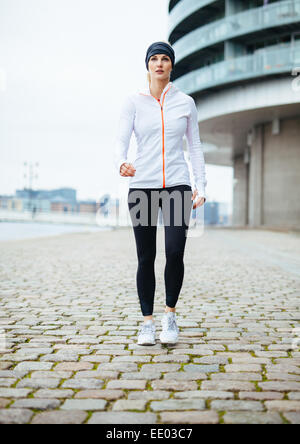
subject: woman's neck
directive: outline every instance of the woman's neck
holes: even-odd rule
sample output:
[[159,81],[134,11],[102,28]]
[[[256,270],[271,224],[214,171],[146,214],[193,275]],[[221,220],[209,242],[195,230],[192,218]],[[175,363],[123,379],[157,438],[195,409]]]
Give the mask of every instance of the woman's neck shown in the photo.
[[151,81],[151,83],[149,87],[151,94],[152,95],[157,98],[160,98],[163,91],[166,86],[170,81],[168,78],[167,80],[155,81]]

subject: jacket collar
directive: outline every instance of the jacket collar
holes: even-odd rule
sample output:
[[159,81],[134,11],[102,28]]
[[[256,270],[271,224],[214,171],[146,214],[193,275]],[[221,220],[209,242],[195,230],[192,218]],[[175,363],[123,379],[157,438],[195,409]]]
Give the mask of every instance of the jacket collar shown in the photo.
[[[162,92],[160,99],[161,100],[166,92],[168,91],[167,95],[168,94],[169,95],[177,91],[178,90],[176,86],[170,81],[165,87]],[[150,91],[150,87],[148,81],[144,88],[142,88],[138,91],[139,93],[140,94],[145,95],[152,96],[152,95]]]

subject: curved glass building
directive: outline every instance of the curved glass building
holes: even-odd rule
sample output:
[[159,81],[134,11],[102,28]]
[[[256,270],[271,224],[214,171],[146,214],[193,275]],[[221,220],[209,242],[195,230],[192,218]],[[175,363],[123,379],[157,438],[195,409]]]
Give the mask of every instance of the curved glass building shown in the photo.
[[300,0],[169,0],[169,24],[168,39],[176,52],[176,62],[171,79],[181,90],[194,97],[198,110],[200,135],[203,143],[206,163],[233,166],[234,173],[233,224],[237,226],[259,226],[293,228],[300,228],[300,112]]

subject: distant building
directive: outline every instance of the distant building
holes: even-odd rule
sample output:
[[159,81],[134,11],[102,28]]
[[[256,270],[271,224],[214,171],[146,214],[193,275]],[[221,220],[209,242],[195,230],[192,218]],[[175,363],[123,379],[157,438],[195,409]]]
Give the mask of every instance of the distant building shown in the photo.
[[11,203],[14,198],[14,196],[12,195],[0,195],[0,208],[3,209],[10,209],[11,205],[12,205]]
[[204,221],[205,225],[227,225],[230,223],[231,219],[228,210],[228,204],[223,202],[209,201],[205,203],[204,212]]
[[50,190],[33,190],[25,188],[21,190],[16,190],[16,195],[0,195],[0,209],[14,210],[19,211],[30,211],[34,213],[45,212],[72,213],[87,213],[96,214],[100,208],[100,210],[106,217],[111,213],[116,212],[116,207],[118,203],[115,199],[111,199],[109,194],[106,194],[97,201],[92,199],[82,200],[77,200],[76,195],[76,190],[71,188],[62,188]]
[[91,201],[87,200],[88,201],[79,201],[77,204],[77,211],[81,213],[96,213],[100,205],[100,204],[95,201]]

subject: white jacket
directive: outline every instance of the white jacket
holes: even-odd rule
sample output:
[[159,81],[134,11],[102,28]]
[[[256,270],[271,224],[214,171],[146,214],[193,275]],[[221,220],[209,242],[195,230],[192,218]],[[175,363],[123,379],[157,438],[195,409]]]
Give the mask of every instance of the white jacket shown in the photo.
[[183,184],[192,185],[190,178],[189,167],[184,155],[183,144],[183,137],[186,136],[188,149],[194,178],[194,185],[199,193],[197,197],[205,197],[205,187],[207,183],[205,175],[205,165],[202,144],[200,140],[196,105],[193,98],[179,90],[173,83],[169,82],[164,89],[159,100],[151,95],[149,86],[144,90],[129,94],[123,102],[115,144],[114,157],[114,164],[119,174],[122,163],[128,162],[127,157],[132,131],[134,131],[137,143],[137,156],[132,163],[136,170],[135,175],[130,177],[129,187],[138,188],[163,188]]

